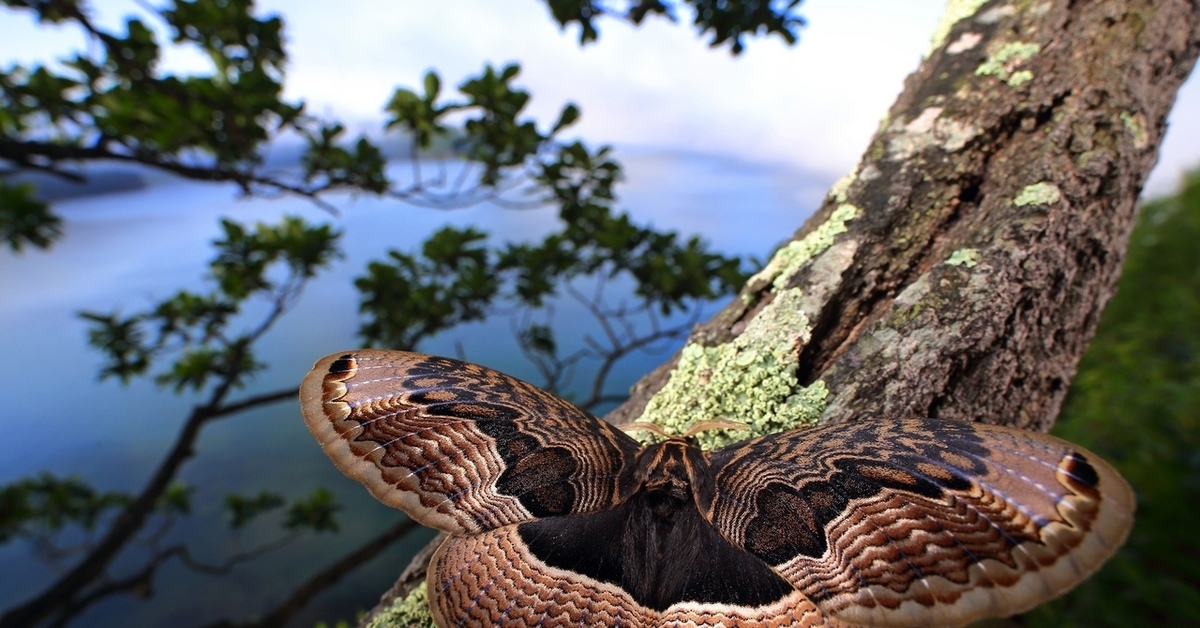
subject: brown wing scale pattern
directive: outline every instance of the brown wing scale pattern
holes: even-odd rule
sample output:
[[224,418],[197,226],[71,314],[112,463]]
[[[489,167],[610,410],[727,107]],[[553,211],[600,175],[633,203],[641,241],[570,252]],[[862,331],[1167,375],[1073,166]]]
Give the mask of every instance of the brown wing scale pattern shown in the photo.
[[529,551],[513,525],[478,535],[451,537],[438,550],[431,561],[428,582],[435,620],[441,626],[554,626],[715,628],[722,626],[754,626],[764,628],[801,628],[832,627],[841,625],[823,614],[814,604],[798,591],[773,603],[754,608],[715,604],[678,603],[662,611],[642,607],[619,586],[590,578],[546,564]]
[[301,402],[309,429],[342,472],[364,484],[378,500],[405,511],[424,524],[452,533],[473,533],[546,515],[593,511],[613,506],[618,500],[621,478],[637,446],[627,435],[538,388],[476,365],[420,354],[370,350],[330,355],[318,362],[301,385]]
[[342,471],[365,485],[378,499],[452,535],[432,557],[427,584],[432,612],[440,626],[686,626],[949,626],[1019,612],[1068,590],[1097,568],[1121,544],[1132,522],[1133,494],[1118,473],[1091,453],[1046,435],[984,425],[934,420],[870,421],[791,431],[706,453],[680,438],[642,448],[618,429],[535,387],[481,366],[413,353],[361,350],[328,356],[318,362],[301,386],[302,409],[311,432]]
[[1049,436],[1000,427],[933,420],[915,420],[834,425],[770,436],[711,454],[712,464],[717,468],[717,492],[707,516],[736,545],[764,559],[823,610],[845,621],[873,625],[960,625],[981,617],[1016,613],[1057,595],[1087,577],[1120,546],[1131,524],[1133,496],[1126,482],[1109,466],[1089,452]]

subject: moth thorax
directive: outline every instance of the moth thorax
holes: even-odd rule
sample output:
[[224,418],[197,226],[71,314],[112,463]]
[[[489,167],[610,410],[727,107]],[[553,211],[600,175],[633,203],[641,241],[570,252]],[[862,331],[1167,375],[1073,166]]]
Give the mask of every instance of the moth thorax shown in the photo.
[[643,450],[638,462],[637,477],[640,490],[648,494],[653,493],[667,499],[682,501],[691,501],[693,492],[692,483],[698,466],[706,464],[698,449],[683,439],[675,438],[653,445]]

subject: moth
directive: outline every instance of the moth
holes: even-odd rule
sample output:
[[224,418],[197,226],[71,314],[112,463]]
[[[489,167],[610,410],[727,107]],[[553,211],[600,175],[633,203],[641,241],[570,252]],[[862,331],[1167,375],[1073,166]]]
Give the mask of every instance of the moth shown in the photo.
[[706,452],[678,436],[644,447],[625,432],[528,383],[481,366],[417,353],[358,349],[319,360],[300,386],[301,411],[313,435],[340,470],[361,483],[379,500],[448,535],[429,563],[426,591],[438,626],[950,626],[1020,612],[1065,592],[1098,568],[1124,540],[1132,523],[1134,495],[1119,474],[1098,456],[1051,436],[1008,428],[946,420],[869,420],[788,431]]

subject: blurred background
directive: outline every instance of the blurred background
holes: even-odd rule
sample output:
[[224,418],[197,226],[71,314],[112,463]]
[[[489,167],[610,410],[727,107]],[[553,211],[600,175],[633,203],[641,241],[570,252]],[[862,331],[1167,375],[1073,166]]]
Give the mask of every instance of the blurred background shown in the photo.
[[[651,18],[638,27],[616,19],[598,22],[599,41],[580,47],[580,24],[558,25],[539,1],[401,2],[259,2],[251,15],[280,17],[287,59],[265,75],[285,78],[280,96],[319,123],[269,144],[255,144],[264,181],[199,181],[113,160],[88,165],[86,186],[44,173],[23,174],[62,222],[50,249],[27,246],[0,254],[0,420],[6,431],[0,442],[0,610],[39,594],[102,538],[116,511],[142,489],[199,408],[222,408],[186,448],[194,453],[104,579],[116,590],[78,608],[76,625],[197,625],[266,622],[305,582],[402,520],[336,471],[305,431],[290,393],[316,357],[368,341],[463,357],[529,379],[602,413],[681,344],[689,326],[710,312],[817,208],[833,181],[850,172],[908,73],[917,67],[944,6],[939,0],[804,3],[796,46],[775,35],[748,39],[740,55],[681,24]],[[1139,522],[1129,546],[1101,575],[1067,598],[1016,621],[1025,625],[1200,624],[1200,545],[1186,529],[1200,490],[1200,367],[1200,178],[1185,173],[1200,163],[1200,87],[1194,77],[1182,90],[1146,194],[1149,204],[1134,235],[1127,272],[1080,372],[1057,431],[1114,461],[1139,490]],[[461,97],[454,88],[491,66],[493,95],[533,94],[520,116],[535,121],[542,138],[589,147],[536,158],[575,173],[556,180],[548,170],[503,175],[512,186],[481,190],[464,183],[488,169],[463,160],[471,135],[435,137],[419,174],[410,158],[414,136],[381,131],[389,121],[420,119],[419,107]],[[432,534],[419,529],[367,553],[373,558],[305,596],[287,625],[348,620],[370,607]],[[73,20],[49,24],[9,1],[0,12],[0,67],[10,79],[39,64],[61,73],[74,53],[104,56],[104,45]],[[135,40],[126,20],[135,15],[162,46],[155,70],[161,75],[211,75],[215,58],[194,42],[171,45],[172,31],[149,4],[105,0],[86,5],[89,26]],[[574,219],[632,237],[607,250],[560,248],[578,235],[527,185],[548,182],[574,191]],[[698,257],[701,280],[671,287],[613,252],[649,242],[677,252],[676,264]],[[445,316],[435,324],[396,323],[379,303],[470,300],[484,310],[477,316]],[[335,173],[372,165],[404,192],[382,196],[338,186]],[[382,152],[325,150],[316,167],[303,153],[336,120],[348,146],[362,133]],[[495,286],[463,269],[514,271],[519,298],[494,301]],[[576,257],[555,294],[538,292],[537,268],[559,268],[565,250]],[[253,360],[229,371],[227,397],[213,396],[223,377],[218,362],[252,342]],[[127,119],[152,128],[154,103],[132,103]],[[431,292],[387,293],[399,278],[420,278]],[[78,130],[77,121],[47,123],[46,137]],[[172,164],[180,170],[209,164],[196,152]],[[610,158],[620,162],[620,180],[604,180]],[[316,202],[293,192],[327,184]],[[652,283],[657,307],[638,305]],[[265,180],[288,180],[296,189],[273,188]],[[484,260],[486,244],[508,254]],[[245,154],[217,167],[242,168]],[[520,63],[520,73],[503,79],[509,63]],[[442,77],[432,91],[428,70]]]

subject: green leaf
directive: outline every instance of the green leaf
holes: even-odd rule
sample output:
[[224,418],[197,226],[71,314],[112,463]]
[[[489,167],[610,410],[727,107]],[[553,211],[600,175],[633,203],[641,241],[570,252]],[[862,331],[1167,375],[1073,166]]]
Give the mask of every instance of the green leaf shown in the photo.
[[5,543],[17,538],[56,532],[73,525],[78,526],[85,530],[93,530],[106,513],[126,507],[133,501],[132,495],[121,492],[99,492],[79,477],[60,478],[45,472],[36,477],[23,479],[0,487],[0,543]]
[[230,517],[230,526],[234,529],[241,529],[261,515],[279,508],[286,503],[282,496],[276,493],[266,491],[262,491],[258,495],[250,497],[237,494],[229,494],[225,496],[225,505]]
[[190,514],[191,510],[191,497],[196,489],[181,482],[176,482],[169,486],[165,491],[159,500],[158,508],[162,512],[169,514]]
[[218,349],[203,347],[191,347],[184,350],[180,356],[174,362],[170,371],[160,374],[155,378],[157,383],[161,385],[172,385],[177,393],[186,389],[195,390],[202,389],[210,377],[223,371],[222,361],[223,355]]
[[557,346],[553,331],[549,326],[536,324],[531,324],[520,332],[520,341],[526,348],[536,353],[549,357],[553,357],[557,351]]
[[653,0],[634,0],[624,4],[628,7],[623,14],[613,7],[590,0],[545,0],[554,19],[563,27],[576,22],[580,27],[580,45],[597,40],[599,35],[596,22],[603,15],[614,15],[634,24],[640,24],[647,16],[657,15],[677,22],[676,12],[679,5],[691,5],[694,16],[693,23],[698,32],[712,34],[711,46],[715,47],[729,41],[732,53],[737,54],[744,50],[744,36],[756,36],[763,33],[776,35],[789,44],[796,43],[798,30],[805,22],[795,13],[802,0],[735,2],[727,0],[691,0],[675,1]]
[[433,103],[436,99],[440,90],[440,79],[436,72],[430,71],[424,75],[424,85],[425,93],[424,101],[428,103]]
[[389,252],[389,262],[369,262],[366,274],[355,279],[355,285],[361,292],[360,309],[367,317],[359,332],[368,344],[383,344],[390,347],[411,349],[422,339],[463,322],[482,319],[499,293],[500,283],[486,247],[486,234],[474,228],[459,229],[447,227],[434,233],[423,243],[420,257],[393,250]]
[[78,313],[80,317],[91,324],[87,332],[88,344],[104,353],[105,361],[98,374],[101,380],[116,376],[122,383],[128,383],[133,377],[145,374],[150,365],[155,349],[147,343],[142,325],[145,315],[138,315],[122,318],[115,314],[105,314],[85,311]]
[[47,204],[35,198],[36,190],[31,183],[10,184],[0,181],[0,240],[6,243],[12,252],[21,252],[26,245],[47,250],[53,242],[62,235],[62,223],[59,217],[51,213]]
[[308,529],[315,532],[337,532],[339,528],[335,515],[342,507],[337,502],[333,493],[325,488],[318,488],[307,498],[294,500],[288,507],[284,525],[290,530]]
[[568,104],[562,110],[557,121],[552,128],[551,134],[556,133],[562,129],[575,123],[580,118],[580,110],[575,104]]

